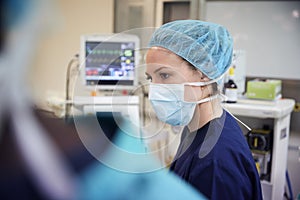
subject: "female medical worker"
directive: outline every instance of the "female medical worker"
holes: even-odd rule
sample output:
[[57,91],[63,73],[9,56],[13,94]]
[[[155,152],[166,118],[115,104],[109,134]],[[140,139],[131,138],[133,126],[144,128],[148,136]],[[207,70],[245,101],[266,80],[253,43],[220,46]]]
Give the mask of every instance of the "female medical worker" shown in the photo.
[[227,30],[220,25],[196,20],[179,20],[165,24],[155,31],[149,43],[150,48],[146,56],[146,77],[151,80],[149,88],[149,99],[158,118],[162,121],[174,126],[185,126],[177,153],[170,169],[172,171],[191,184],[210,199],[221,199],[238,200],[247,199],[258,200],[262,198],[260,181],[254,161],[241,129],[235,119],[221,107],[219,90],[217,86],[221,77],[226,71],[231,63],[233,47],[233,41]]

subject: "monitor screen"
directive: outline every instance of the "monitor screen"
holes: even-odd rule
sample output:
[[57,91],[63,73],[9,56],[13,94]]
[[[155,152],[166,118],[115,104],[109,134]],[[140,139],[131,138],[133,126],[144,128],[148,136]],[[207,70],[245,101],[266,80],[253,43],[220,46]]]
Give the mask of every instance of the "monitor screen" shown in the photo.
[[137,78],[135,67],[138,61],[138,56],[136,50],[139,45],[139,41],[137,36],[133,35],[117,34],[112,35],[86,35],[82,37],[81,50],[81,60],[83,65],[81,71],[83,75],[84,83],[87,86],[93,87],[97,86],[98,89],[130,89],[134,87],[137,83]]

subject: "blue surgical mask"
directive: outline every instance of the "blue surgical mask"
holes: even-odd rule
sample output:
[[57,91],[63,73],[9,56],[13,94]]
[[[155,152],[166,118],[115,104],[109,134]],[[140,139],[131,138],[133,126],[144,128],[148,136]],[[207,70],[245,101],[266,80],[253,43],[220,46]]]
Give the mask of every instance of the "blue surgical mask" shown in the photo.
[[162,121],[174,126],[183,126],[189,124],[194,114],[196,105],[202,103],[210,101],[218,97],[218,95],[211,96],[200,100],[192,102],[188,102],[184,100],[184,89],[186,85],[195,86],[204,86],[218,81],[220,78],[205,82],[186,83],[180,84],[155,84],[151,83],[149,89],[149,99],[156,114],[158,118]]

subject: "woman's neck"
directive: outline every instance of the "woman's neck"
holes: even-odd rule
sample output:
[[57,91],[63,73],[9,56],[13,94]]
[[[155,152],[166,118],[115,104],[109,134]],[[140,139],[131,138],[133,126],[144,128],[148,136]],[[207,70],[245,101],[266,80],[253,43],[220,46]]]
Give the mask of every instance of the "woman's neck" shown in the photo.
[[212,120],[216,118],[218,118],[222,116],[223,110],[219,99],[216,99],[214,100],[200,104],[199,104],[196,106],[194,115],[191,122],[189,123],[188,127],[191,133],[199,129]]

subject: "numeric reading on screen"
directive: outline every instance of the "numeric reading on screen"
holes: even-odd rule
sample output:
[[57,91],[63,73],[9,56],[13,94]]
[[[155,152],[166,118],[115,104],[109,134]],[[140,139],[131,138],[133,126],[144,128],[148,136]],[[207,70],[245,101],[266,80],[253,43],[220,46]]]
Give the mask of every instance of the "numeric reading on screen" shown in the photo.
[[91,42],[86,42],[85,47],[86,51],[85,54],[86,58],[85,63],[85,77],[87,85],[95,85],[99,84],[110,85],[118,84],[127,85],[133,85],[134,80],[135,52],[134,53],[135,43],[133,42],[105,42],[89,41]]

